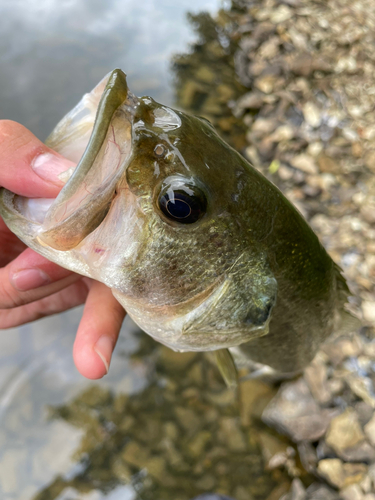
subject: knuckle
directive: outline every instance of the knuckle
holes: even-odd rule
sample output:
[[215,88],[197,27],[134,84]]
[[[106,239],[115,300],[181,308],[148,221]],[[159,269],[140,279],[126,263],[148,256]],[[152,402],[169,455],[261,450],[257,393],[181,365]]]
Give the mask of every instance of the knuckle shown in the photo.
[[14,289],[9,280],[3,281],[0,284],[0,309],[10,309],[18,306],[22,304],[22,300],[17,293],[16,289]]

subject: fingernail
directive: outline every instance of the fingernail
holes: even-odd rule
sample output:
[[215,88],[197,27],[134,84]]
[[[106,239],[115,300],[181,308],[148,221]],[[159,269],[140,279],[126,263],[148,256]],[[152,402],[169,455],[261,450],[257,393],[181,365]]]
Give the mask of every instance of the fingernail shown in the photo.
[[107,336],[104,335],[99,338],[94,347],[94,350],[102,360],[106,370],[106,373],[108,373],[110,363],[113,350],[113,342],[111,338]]
[[12,283],[15,288],[21,291],[26,291],[40,287],[51,283],[50,277],[40,269],[35,268],[33,269],[25,269],[17,272],[13,274],[10,278]]
[[60,174],[70,169],[75,167],[75,163],[69,160],[62,158],[50,153],[44,153],[34,158],[31,166],[35,173],[41,178],[46,181],[51,182],[59,186],[63,185],[65,184],[64,179],[60,177]]

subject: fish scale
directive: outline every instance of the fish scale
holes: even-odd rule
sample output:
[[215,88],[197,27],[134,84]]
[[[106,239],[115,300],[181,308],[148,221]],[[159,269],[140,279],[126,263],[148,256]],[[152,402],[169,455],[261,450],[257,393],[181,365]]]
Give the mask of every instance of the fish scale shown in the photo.
[[[81,160],[60,194],[50,207],[35,209],[39,201],[23,199],[2,188],[0,195],[0,213],[11,230],[29,246],[57,264],[105,283],[139,326],[157,340],[177,351],[218,351],[217,360],[230,385],[234,378],[231,357],[220,350],[231,349],[236,359],[260,363],[287,374],[303,369],[314,356],[319,346],[340,324],[349,291],[338,267],[329,256],[304,218],[277,188],[221,139],[208,121],[159,104],[149,97],[137,98],[128,91],[125,74],[120,70],[114,70],[61,121],[50,136],[49,145],[69,158],[81,151]],[[69,215],[59,221],[54,216],[61,206],[61,199],[69,208]],[[181,203],[177,211],[174,199]],[[80,197],[84,185],[86,195]]]

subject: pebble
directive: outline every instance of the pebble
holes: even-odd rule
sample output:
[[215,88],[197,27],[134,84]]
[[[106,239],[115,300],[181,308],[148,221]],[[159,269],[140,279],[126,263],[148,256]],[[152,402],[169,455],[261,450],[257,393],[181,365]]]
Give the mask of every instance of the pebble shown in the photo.
[[271,15],[270,17],[270,21],[275,24],[281,23],[291,18],[293,14],[293,12],[288,6],[284,5],[280,5],[278,8],[273,10]]
[[364,426],[364,430],[367,437],[372,445],[375,446],[375,413],[374,413],[370,421]]
[[325,438],[328,445],[334,449],[339,454],[348,448],[351,448],[363,441],[365,437],[363,433],[356,414],[354,410],[348,408],[346,411],[332,419]]
[[312,102],[308,101],[303,106],[303,110],[302,108],[304,118],[305,120],[311,127],[316,128],[320,126],[322,119],[322,114],[319,108]]
[[343,466],[343,462],[337,458],[327,459],[320,460],[317,469],[318,473],[324,478],[332,485],[340,489],[344,484],[345,480],[345,476]]
[[344,489],[340,492],[343,499],[344,500],[363,500],[363,493],[359,485],[357,484],[353,484]]
[[293,167],[298,169],[308,174],[316,174],[318,171],[317,166],[314,159],[310,156],[306,154],[300,154],[291,159],[290,163]]
[[362,308],[364,320],[370,323],[374,323],[375,321],[375,301],[372,301],[366,300],[362,302]]

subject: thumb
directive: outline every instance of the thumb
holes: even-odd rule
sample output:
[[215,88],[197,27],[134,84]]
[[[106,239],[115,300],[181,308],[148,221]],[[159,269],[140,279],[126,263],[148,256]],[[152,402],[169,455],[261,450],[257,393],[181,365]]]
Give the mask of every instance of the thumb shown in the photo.
[[56,197],[64,184],[57,176],[76,164],[66,159],[46,146],[26,128],[16,122],[5,120],[0,120],[0,185],[20,195],[28,197],[38,197],[49,198]]

